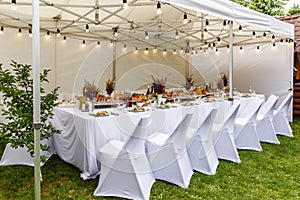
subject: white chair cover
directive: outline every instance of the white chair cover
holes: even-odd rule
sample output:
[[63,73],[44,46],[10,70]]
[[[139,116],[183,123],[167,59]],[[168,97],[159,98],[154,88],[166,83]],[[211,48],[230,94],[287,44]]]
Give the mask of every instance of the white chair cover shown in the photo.
[[293,137],[292,129],[291,128],[289,122],[289,118],[288,111],[289,113],[289,108],[292,104],[292,100],[293,94],[291,91],[285,98],[276,110],[274,110],[274,112],[273,123],[276,134],[292,137]]
[[225,120],[221,127],[217,128],[217,130],[213,130],[218,132],[215,144],[215,150],[218,158],[221,159],[228,160],[233,162],[240,163],[241,162],[239,156],[238,151],[237,151],[234,139],[233,130],[234,132],[234,123],[240,107],[240,104],[236,103],[231,106],[229,110],[226,114]]
[[276,135],[273,124],[273,114],[276,104],[277,100],[278,102],[278,97],[272,94],[271,94],[268,99],[261,107],[257,115],[256,122],[256,127],[259,139],[261,142],[265,142],[277,144],[281,144],[280,143]]
[[175,130],[171,135],[159,132],[154,134],[147,140],[146,145],[147,153],[155,178],[158,179],[170,182],[184,188],[188,187],[190,180],[193,174],[193,170],[186,150],[186,146],[185,141],[186,133],[192,117],[192,113],[187,113]]
[[263,102],[263,100],[256,98],[252,98],[246,106],[244,110],[239,113],[235,121],[234,133],[235,137],[235,143],[237,148],[240,149],[247,149],[251,150],[262,151],[262,147],[261,147],[257,133],[256,127],[256,123],[255,123],[258,111]]
[[[30,166],[34,167],[34,157],[32,157],[28,151],[28,147],[24,147],[12,148],[10,144],[7,144],[5,148],[0,162],[0,166],[17,165],[21,165]],[[47,161],[53,154],[52,149],[52,141],[50,138],[49,140],[45,140],[41,141],[41,144],[45,144],[49,146],[50,146],[51,150],[49,151],[41,151],[41,155],[46,156]],[[41,162],[40,165],[43,166],[44,164],[45,163]]]
[[217,109],[213,108],[199,128],[189,128],[188,132],[187,145],[188,153],[193,169],[202,173],[210,175],[215,175],[217,167],[219,163],[214,147],[211,133],[212,129],[213,121],[216,115]]
[[152,185],[155,181],[152,171],[145,152],[145,139],[148,135],[150,123],[150,116],[142,117],[139,122],[130,139],[126,142],[117,141],[113,140],[109,142],[100,149],[100,156],[101,168],[99,182],[97,187],[94,192],[94,196],[114,196],[132,199],[149,199]]

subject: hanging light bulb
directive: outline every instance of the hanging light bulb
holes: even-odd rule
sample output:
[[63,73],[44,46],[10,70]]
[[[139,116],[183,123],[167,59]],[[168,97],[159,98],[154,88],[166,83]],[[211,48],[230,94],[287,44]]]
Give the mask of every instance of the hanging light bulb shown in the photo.
[[240,50],[241,51],[243,51],[243,47],[241,45]]
[[5,27],[1,26],[0,33],[1,35],[4,34],[4,28]]
[[125,10],[129,8],[127,1],[128,0],[123,0],[123,9],[125,9]]
[[19,28],[18,33],[19,37],[20,36],[22,35],[22,31],[21,28]]
[[257,48],[256,48],[258,52],[260,51],[260,47],[258,45]]
[[146,47],[145,52],[145,54],[148,54],[149,50],[148,47]]
[[162,13],[161,6],[160,2],[158,0],[157,5],[157,14],[160,15]]
[[211,44],[209,42],[208,46],[208,50],[211,50]]
[[240,24],[239,29],[239,33],[242,33],[242,26]]
[[29,37],[32,37],[32,31],[33,30],[29,29]]
[[183,52],[183,48],[181,48],[180,51],[181,55]]
[[167,51],[165,47],[163,54],[167,54]]
[[118,28],[113,28],[114,33],[113,31],[113,37],[116,38],[118,36],[117,29]]
[[11,3],[11,8],[12,10],[16,10],[17,9],[16,0],[12,0]]
[[206,19],[205,26],[209,26],[209,22],[208,19]]
[[227,23],[225,19],[223,22],[223,28],[226,29],[227,29]]
[[125,51],[127,49],[127,45],[125,43],[123,47],[124,49]]
[[86,42],[84,39],[82,42],[82,43],[85,47]]
[[276,47],[276,43],[274,41],[273,46],[274,47]]
[[87,32],[91,31],[89,30],[89,26],[90,25],[86,24],[86,32]]
[[187,24],[188,22],[187,15],[188,14],[184,13],[183,20],[183,24]]
[[213,43],[213,44],[213,48],[215,51],[216,47],[215,43]]
[[280,41],[280,45],[283,45],[283,39],[281,37]]
[[57,30],[57,37],[60,37],[61,36],[59,27]]
[[272,37],[271,41],[274,42],[275,42],[275,35],[272,35]]
[[252,36],[253,40],[254,39],[256,38],[256,34],[255,31],[253,31]]
[[179,39],[179,34],[177,30],[175,32],[175,39]]
[[221,44],[221,40],[220,37],[217,37],[218,46],[219,45]]
[[263,36],[263,40],[265,40],[267,35],[264,31]]
[[138,48],[136,46],[135,49],[134,53],[137,54],[138,52]]
[[208,45],[207,41],[205,41],[204,46],[207,47],[208,47]]
[[157,52],[157,46],[155,46],[153,50],[153,52]]
[[97,43],[98,46],[101,46],[99,45],[101,44],[99,40]]
[[63,42],[66,42],[66,38],[67,39],[65,35],[63,38]]
[[145,31],[145,40],[148,40],[149,38],[149,36],[148,31]]

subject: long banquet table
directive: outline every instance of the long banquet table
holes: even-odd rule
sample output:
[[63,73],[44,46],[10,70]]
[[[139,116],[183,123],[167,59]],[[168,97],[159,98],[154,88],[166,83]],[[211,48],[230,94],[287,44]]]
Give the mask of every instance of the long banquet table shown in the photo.
[[62,130],[61,134],[54,135],[53,141],[53,145],[56,154],[60,156],[63,160],[72,164],[79,168],[82,172],[80,176],[84,179],[95,178],[98,174],[100,170],[99,154],[98,150],[110,140],[118,140],[125,141],[128,139],[135,128],[142,115],[150,115],[151,119],[151,133],[160,131],[171,134],[187,111],[197,113],[194,121],[201,124],[201,121],[212,108],[217,105],[214,103],[200,103],[199,105],[189,106],[182,106],[166,109],[155,108],[144,112],[128,112],[118,115],[112,115],[104,117],[95,117],[86,112],[82,112],[76,108],[62,108],[56,107],[54,110],[54,116],[53,123],[56,128]]

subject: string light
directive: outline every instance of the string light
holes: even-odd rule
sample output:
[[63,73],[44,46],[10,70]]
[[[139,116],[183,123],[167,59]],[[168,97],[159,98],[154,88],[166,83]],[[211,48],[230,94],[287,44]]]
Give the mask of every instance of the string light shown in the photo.
[[239,33],[242,33],[242,26],[240,24],[239,29]]
[[99,40],[97,43],[98,46],[101,46],[99,45],[101,44]]
[[63,42],[66,42],[66,38],[67,39],[65,35],[63,38]]
[[155,46],[153,50],[153,52],[157,52],[157,46]]
[[179,34],[177,30],[175,32],[175,39],[179,39]]
[[148,31],[145,31],[145,40],[148,40],[149,38],[149,36]]
[[[243,51],[243,47],[241,45],[240,50],[241,51]],[[229,48],[229,47],[228,46],[228,48]]]
[[209,22],[208,19],[206,19],[205,26],[209,26]]
[[0,33],[1,35],[4,34],[4,28],[5,27],[1,26]]
[[187,14],[185,13],[184,12],[183,20],[183,24],[187,24],[188,22],[187,18]]
[[256,34],[255,31],[253,31],[252,36],[253,40],[254,39],[256,38]]
[[86,42],[84,39],[82,42],[83,46],[85,46]]
[[274,41],[273,46],[274,47],[276,47],[276,43]]
[[126,10],[129,8],[127,1],[128,0],[123,0],[123,9]]
[[181,55],[183,52],[183,48],[181,48],[180,51]]
[[22,31],[21,28],[19,28],[18,33],[19,37],[20,36],[22,35]]
[[275,35],[272,35],[272,37],[271,41],[274,42],[275,42]]
[[12,10],[16,10],[17,9],[16,0],[12,0],[11,3],[11,8]]
[[32,31],[33,30],[29,29],[29,37],[32,37]]
[[220,37],[217,37],[218,46],[219,45],[221,44],[221,40]]
[[91,31],[89,30],[89,26],[90,25],[86,24],[86,32],[87,32]]
[[135,48],[135,54],[139,53],[138,52],[138,48],[136,46]]
[[146,47],[145,52],[145,54],[148,54],[149,50],[148,47]]
[[265,40],[267,35],[264,31],[263,36],[263,40]]
[[157,5],[157,14],[160,15],[162,13],[161,6],[160,2],[158,0]]
[[281,37],[280,41],[280,45],[283,45],[283,39]]
[[48,30],[46,34],[46,38],[48,38],[49,40],[50,36],[50,31]]
[[57,37],[60,37],[61,36],[59,27],[57,30]]
[[223,28],[226,29],[227,29],[227,23],[225,19],[223,22]]
[[167,51],[165,47],[163,54],[167,54]]
[[127,49],[127,45],[125,43],[123,47],[124,49],[125,51]]
[[117,28],[113,28],[114,32],[113,35],[115,39],[118,35],[117,30]]

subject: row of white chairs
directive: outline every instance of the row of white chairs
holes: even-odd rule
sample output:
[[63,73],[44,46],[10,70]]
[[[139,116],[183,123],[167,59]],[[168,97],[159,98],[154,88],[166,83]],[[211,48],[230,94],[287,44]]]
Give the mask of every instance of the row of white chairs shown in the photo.
[[289,124],[287,115],[289,106],[292,100],[292,94],[289,94],[276,110],[275,107],[278,97],[271,95],[265,103],[255,98],[249,102],[245,109],[239,112],[240,104],[235,102],[226,113],[224,120],[220,125],[213,122],[218,112],[217,108],[212,109],[202,123],[195,125],[193,122],[193,113],[187,113],[172,134],[160,133],[151,134],[149,129],[151,122],[150,116],[146,116],[141,118],[131,138],[127,142],[117,141],[110,141],[100,149],[100,156],[101,168],[99,182],[94,194],[97,196],[115,196],[132,199],[149,199],[152,186],[156,179],[164,180],[184,188],[188,187],[191,178],[195,170],[210,175],[215,175],[219,163],[219,159],[224,159],[239,163],[241,162],[238,154],[238,149],[249,149],[261,151],[260,142],[268,142],[279,144],[276,134],[292,136],[292,132]]

